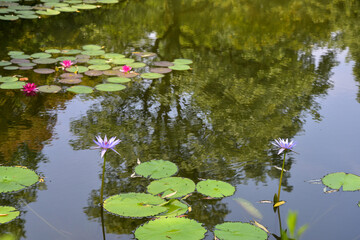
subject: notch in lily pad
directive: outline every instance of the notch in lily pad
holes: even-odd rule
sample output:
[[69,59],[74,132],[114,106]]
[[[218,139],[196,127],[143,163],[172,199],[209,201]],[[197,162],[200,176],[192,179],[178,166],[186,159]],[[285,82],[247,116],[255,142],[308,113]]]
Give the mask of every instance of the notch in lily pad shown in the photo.
[[229,196],[233,195],[235,191],[235,187],[228,183],[222,181],[214,180],[203,180],[205,181],[200,181],[196,186],[197,191],[202,194],[213,198],[220,198]]
[[237,222],[224,222],[226,223],[219,224],[215,226],[215,230],[214,233],[216,237],[220,240],[236,240],[240,239],[253,240],[264,240],[268,239],[268,237],[267,233],[258,227],[254,226],[249,223]]
[[1,193],[6,192],[18,191],[32,185],[38,181],[39,180],[39,176],[33,171],[29,169],[20,167],[10,167],[0,166],[0,191]]
[[338,173],[332,173],[325,176],[322,179],[323,184],[332,189],[336,189],[339,190],[342,186],[343,191],[356,191],[360,190],[360,176],[355,175],[353,174],[341,172],[336,172]]
[[[175,177],[168,177],[166,178],[162,178],[162,179],[151,182],[147,188],[148,192],[155,195],[160,194],[164,197],[171,198],[177,198],[182,197],[188,194],[193,192],[195,189],[195,183],[191,180],[187,178]],[[175,194],[171,194],[175,192],[177,192]]]
[[150,160],[152,161],[141,163],[142,164],[136,166],[135,169],[135,173],[144,177],[149,178],[155,179],[159,179],[172,176],[173,175],[178,171],[178,167],[173,163],[169,161],[161,160]]
[[180,218],[170,217],[168,218],[162,218],[150,221],[139,227],[135,232],[135,237],[139,240],[149,240],[168,239],[181,240],[179,239],[194,240],[199,240],[205,238],[206,229],[199,223],[194,220],[185,218]]

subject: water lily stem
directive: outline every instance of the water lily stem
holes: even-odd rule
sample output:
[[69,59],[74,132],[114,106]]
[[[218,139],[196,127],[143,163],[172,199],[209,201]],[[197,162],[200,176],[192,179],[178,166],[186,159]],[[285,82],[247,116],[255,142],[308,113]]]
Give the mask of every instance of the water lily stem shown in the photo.
[[105,154],[103,157],[104,162],[103,160],[103,164],[102,179],[101,189],[100,198],[100,205],[103,206],[103,195],[104,183],[105,167],[106,163]]
[[280,200],[280,195],[282,180],[284,170],[285,160],[286,155],[286,151],[284,151],[284,155],[282,167],[280,178],[279,185],[278,194],[277,196],[279,202]]

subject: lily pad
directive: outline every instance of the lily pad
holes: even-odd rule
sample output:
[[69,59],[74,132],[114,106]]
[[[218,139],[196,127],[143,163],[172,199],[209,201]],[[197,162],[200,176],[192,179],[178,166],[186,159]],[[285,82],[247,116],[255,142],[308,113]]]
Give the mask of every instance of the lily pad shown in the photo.
[[99,76],[103,74],[103,72],[102,71],[94,70],[89,70],[91,71],[86,71],[84,74],[88,76]]
[[50,74],[55,72],[55,71],[54,69],[46,68],[40,68],[38,69],[34,69],[34,72],[41,74]]
[[57,62],[58,62],[58,60],[53,58],[40,58],[38,59],[34,59],[33,62],[39,64],[53,64]]
[[61,51],[62,54],[69,55],[73,55],[78,54],[82,52],[81,50],[73,49],[65,49]]
[[38,175],[33,171],[32,170],[20,167],[10,167],[0,166],[0,193],[7,192],[17,191],[32,185],[38,181],[39,179]]
[[73,86],[71,87],[66,89],[67,91],[75,93],[82,94],[92,93],[93,91],[94,90],[90,87],[86,86]]
[[76,4],[78,5],[74,5],[72,6],[78,9],[86,10],[93,9],[97,8],[97,7],[96,5],[84,4]]
[[98,45],[88,44],[90,45],[84,45],[82,48],[87,51],[91,51],[98,50],[102,49],[102,47]]
[[29,15],[18,15],[19,18],[26,19],[36,19],[40,17],[37,15],[33,15],[27,14]]
[[88,50],[80,52],[84,55],[95,56],[99,56],[104,54],[106,52],[103,50]]
[[155,73],[144,73],[140,75],[142,78],[151,79],[156,79],[164,77],[164,76],[163,74]]
[[56,7],[55,9],[56,11],[65,12],[74,12],[78,11],[76,8],[72,7]]
[[267,233],[261,229],[255,226],[248,223],[238,222],[224,222],[226,223],[219,224],[215,226],[215,230],[214,233],[216,237],[220,240],[237,240],[241,239],[252,240],[266,240],[268,237]]
[[138,73],[133,72],[129,73],[118,72],[120,73],[116,74],[120,77],[131,78],[138,76]]
[[162,179],[151,182],[147,188],[148,192],[155,195],[158,194],[162,194],[162,196],[166,196],[172,193],[176,192],[177,193],[173,195],[168,197],[169,198],[176,198],[184,196],[194,191],[195,189],[195,183],[191,180],[187,178],[175,177],[169,177],[167,178],[162,178]]
[[51,56],[51,54],[47,53],[35,53],[30,56],[33,58],[50,58]]
[[172,176],[173,175],[178,171],[178,167],[173,163],[169,161],[161,160],[150,160],[152,161],[141,163],[142,164],[136,166],[135,169],[135,173],[142,176],[149,178],[155,179],[159,179]]
[[76,72],[80,73],[84,73],[89,70],[87,67],[81,66],[72,66],[74,67],[67,68],[66,71],[75,73]]
[[45,85],[38,87],[38,89],[40,92],[49,93],[56,93],[60,91],[61,89],[61,87],[56,85]]
[[59,76],[62,78],[82,78],[83,76],[82,74],[68,73],[64,73]]
[[110,76],[113,75],[119,75],[117,74],[122,73],[118,70],[107,70],[102,72],[104,73],[102,74]]
[[176,240],[199,240],[205,238],[206,229],[201,226],[201,224],[192,219],[171,217],[169,218],[161,218],[148,222],[136,229],[135,233],[135,237],[139,240],[163,240],[167,239]]
[[30,63],[30,60],[26,59],[11,59],[11,61],[10,59],[11,63],[17,63],[15,64],[26,63]]
[[99,84],[95,86],[96,89],[100,91],[118,91],[122,90],[126,88],[126,86],[119,84],[111,84],[105,83],[107,84]]
[[95,65],[100,65],[105,64],[108,62],[104,59],[92,59],[88,61],[88,64]]
[[31,66],[22,66],[18,68],[20,69],[18,70],[30,70],[34,68]]
[[17,217],[19,216],[20,212],[13,207],[7,206],[0,206],[0,224],[3,224],[11,221]]
[[203,180],[205,181],[201,181],[197,184],[196,188],[198,192],[207,196],[215,198],[220,198],[229,196],[233,195],[235,191],[235,187],[234,187],[230,184],[222,181],[212,180]]
[[162,205],[163,206],[167,208],[167,211],[155,217],[174,217],[185,214],[188,211],[189,207],[188,205],[182,202],[177,199],[170,199],[167,203]]
[[134,53],[136,56],[145,57],[153,57],[157,55],[156,53],[150,52],[136,52]]
[[127,65],[135,69],[144,67],[147,65],[145,63],[139,62],[132,62],[134,63],[130,63]]
[[55,10],[51,9],[46,9],[48,10],[40,10],[36,11],[37,14],[42,15],[56,15],[60,14],[60,11]]
[[18,66],[14,66],[8,65],[10,66],[6,66],[2,69],[7,70],[16,70],[20,68]]
[[22,55],[25,53],[22,51],[10,51],[9,50],[8,55],[10,55],[11,57],[17,55]]
[[0,88],[3,89],[22,89],[23,87],[26,83],[25,82],[21,82],[15,81],[17,82],[6,82],[0,85]]
[[70,5],[66,3],[54,2],[48,2],[44,4],[46,5],[45,6],[54,8],[55,7],[59,8],[62,7],[67,7]]
[[56,49],[48,49],[44,51],[47,53],[56,54],[57,54],[61,52],[60,50]]
[[166,68],[152,68],[151,67],[150,72],[154,73],[158,73],[163,74],[169,73],[173,70],[172,69]]
[[172,62],[175,64],[183,64],[188,65],[186,64],[191,64],[194,62],[192,60],[188,59],[176,59]]
[[98,3],[109,4],[119,3],[118,2],[118,0],[97,0]]
[[65,84],[77,84],[81,82],[82,80],[78,78],[63,78],[65,79],[60,79],[59,82]]
[[29,55],[24,54],[20,54],[18,55],[11,55],[12,58],[17,59],[28,59],[32,57]]
[[153,62],[153,65],[161,67],[166,67],[173,66],[174,64],[174,63],[167,61],[156,61],[158,62]]
[[14,21],[19,19],[19,17],[18,16],[10,15],[3,15],[5,16],[0,16],[0,20]]
[[190,66],[183,64],[176,64],[172,66],[169,66],[170,69],[180,71],[189,70],[190,68]]
[[103,64],[101,65],[90,65],[88,68],[92,70],[97,70],[101,71],[102,70],[106,70],[111,69],[111,66],[107,64]]
[[0,77],[0,82],[14,82],[18,80],[18,78],[16,77],[6,76],[8,77]]
[[0,66],[6,66],[11,65],[11,62],[7,61],[0,61]]
[[106,81],[110,83],[124,83],[132,81],[128,78],[118,77],[111,77],[106,80]]
[[129,217],[142,217],[153,216],[164,212],[168,209],[162,205],[166,201],[158,196],[154,196],[150,194],[142,193],[125,193],[116,195],[110,197],[104,201],[104,208],[108,211],[115,214],[122,216]]
[[34,63],[29,63],[31,62],[27,63],[19,63],[19,66],[24,67],[33,67],[37,65]]
[[76,60],[76,57],[72,56],[64,56],[56,58],[58,61],[63,61],[67,60],[74,61]]
[[355,191],[360,190],[360,176],[358,176],[353,174],[349,174],[342,172],[338,172],[336,173],[332,173],[325,176],[322,179],[323,184],[333,189],[340,189],[342,186],[343,191]]
[[113,59],[112,62],[113,63],[119,65],[124,65],[129,64],[135,62],[135,60],[134,59],[126,58],[115,58],[117,59]]
[[125,55],[117,53],[107,53],[103,55],[104,58],[109,59],[125,58]]

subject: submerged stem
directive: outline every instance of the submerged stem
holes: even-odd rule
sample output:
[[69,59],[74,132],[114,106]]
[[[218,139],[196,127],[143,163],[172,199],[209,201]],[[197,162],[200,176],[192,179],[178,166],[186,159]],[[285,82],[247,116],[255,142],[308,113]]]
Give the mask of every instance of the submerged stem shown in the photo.
[[102,208],[103,205],[103,195],[104,183],[105,167],[106,162],[105,155],[103,157],[104,160],[103,163],[102,180],[101,187],[100,200],[100,204]]
[[280,195],[282,180],[284,170],[285,160],[286,155],[286,151],[284,151],[284,155],[282,167],[280,178],[279,185],[278,194],[277,198],[278,196],[278,201],[280,201]]

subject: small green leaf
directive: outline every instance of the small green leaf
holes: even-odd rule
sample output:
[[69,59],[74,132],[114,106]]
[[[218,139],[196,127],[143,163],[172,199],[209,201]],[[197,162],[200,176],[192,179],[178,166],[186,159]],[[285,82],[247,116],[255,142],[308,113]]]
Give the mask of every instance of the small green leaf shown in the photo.
[[154,179],[159,179],[172,176],[173,175],[178,171],[178,167],[173,163],[169,161],[159,160],[150,160],[152,161],[141,163],[142,164],[136,166],[135,169],[135,173],[142,176]]
[[194,191],[195,189],[195,183],[191,180],[187,178],[175,177],[168,177],[166,178],[162,178],[162,179],[151,182],[147,188],[148,192],[155,195],[158,194],[162,194],[162,196],[165,196],[170,194],[174,192],[176,192],[176,194],[168,198],[178,198],[186,195]]
[[219,224],[215,226],[215,229],[214,233],[216,237],[220,240],[237,240],[241,239],[252,240],[266,240],[268,237],[267,233],[258,227],[252,225],[248,223],[238,222],[224,222],[226,223]]
[[118,91],[122,90],[126,88],[126,86],[119,84],[99,84],[95,86],[96,89],[100,91]]
[[[6,206],[0,206],[0,223],[3,224],[11,221],[17,217],[18,215],[19,217],[20,212],[15,209],[14,207]],[[2,237],[1,239],[3,239]]]
[[200,181],[197,185],[196,187],[198,192],[207,196],[215,198],[220,198],[229,196],[233,195],[235,191],[235,187],[234,187],[230,184],[222,181],[212,180],[207,180],[203,181]]
[[32,170],[20,167],[10,167],[0,166],[0,192],[10,192],[19,190],[29,186],[37,182],[39,179],[38,175],[33,171]]
[[339,172],[335,173],[332,173],[325,176],[322,179],[323,184],[333,189],[339,189],[343,186],[343,191],[355,191],[360,190],[360,177],[356,175],[352,174],[348,174],[343,172]]

